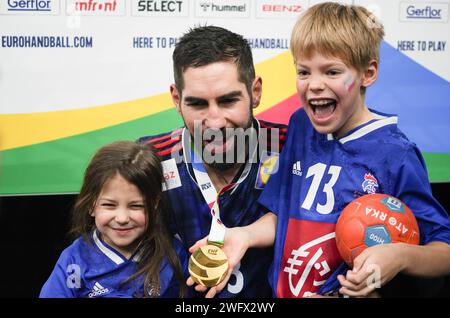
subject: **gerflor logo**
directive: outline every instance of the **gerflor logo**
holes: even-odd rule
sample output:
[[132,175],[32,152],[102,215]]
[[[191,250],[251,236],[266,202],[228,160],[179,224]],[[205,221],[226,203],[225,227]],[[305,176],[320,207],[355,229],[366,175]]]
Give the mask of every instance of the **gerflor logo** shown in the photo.
[[448,22],[448,18],[449,4],[440,2],[423,2],[419,3],[411,1],[409,2],[400,2],[400,21],[407,22],[425,21],[428,22]]
[[59,9],[60,7],[59,0],[27,0],[29,1],[21,0],[10,0],[6,1],[0,1],[0,14],[17,15],[54,15],[59,14]]
[[11,0],[7,1],[9,11],[51,11],[51,1],[36,0],[28,1],[21,1]]

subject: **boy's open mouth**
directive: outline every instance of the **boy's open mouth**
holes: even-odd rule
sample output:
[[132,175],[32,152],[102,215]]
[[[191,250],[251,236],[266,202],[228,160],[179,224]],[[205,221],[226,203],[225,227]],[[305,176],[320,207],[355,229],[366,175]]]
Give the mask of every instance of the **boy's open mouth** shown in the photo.
[[319,99],[311,99],[308,101],[309,105],[313,111],[315,116],[319,118],[325,118],[331,115],[334,111],[336,107],[337,103],[335,99],[323,98]]

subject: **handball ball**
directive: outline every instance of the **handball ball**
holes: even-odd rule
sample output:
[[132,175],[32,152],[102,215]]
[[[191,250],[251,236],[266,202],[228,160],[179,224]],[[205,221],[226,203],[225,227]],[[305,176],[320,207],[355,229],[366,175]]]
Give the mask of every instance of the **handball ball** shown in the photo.
[[353,261],[364,249],[375,245],[400,242],[411,244],[419,245],[419,230],[417,222],[414,215],[409,208],[403,202],[396,198],[385,194],[369,194],[358,198],[348,204],[341,213],[336,225],[336,241],[337,247],[341,256],[346,263],[352,267]]
[[192,254],[189,260],[189,272],[193,280],[198,284],[208,287],[212,287],[220,283],[225,277],[228,270],[228,261],[226,255],[218,246],[212,245],[206,245],[201,247]]

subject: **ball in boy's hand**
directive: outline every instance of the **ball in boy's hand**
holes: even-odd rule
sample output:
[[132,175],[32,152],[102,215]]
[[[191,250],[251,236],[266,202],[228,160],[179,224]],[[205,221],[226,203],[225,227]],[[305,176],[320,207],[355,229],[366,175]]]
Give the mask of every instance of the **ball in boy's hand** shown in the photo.
[[193,280],[198,284],[208,287],[212,287],[218,285],[226,276],[228,269],[228,260],[224,252],[218,246],[212,245],[206,245],[201,247],[192,254],[189,260],[189,272]]
[[354,259],[365,249],[374,245],[401,242],[412,244],[419,244],[419,230],[417,222],[414,215],[407,205],[398,199],[394,197],[384,194],[369,194],[358,198],[348,204],[341,213],[336,225],[336,239],[337,247],[343,260],[351,267]]

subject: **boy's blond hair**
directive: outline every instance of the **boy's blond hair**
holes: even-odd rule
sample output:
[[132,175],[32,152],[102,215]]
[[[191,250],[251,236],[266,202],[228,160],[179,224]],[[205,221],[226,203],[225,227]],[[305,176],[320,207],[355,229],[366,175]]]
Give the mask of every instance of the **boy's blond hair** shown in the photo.
[[379,63],[379,55],[380,43],[384,35],[384,29],[381,23],[364,7],[352,5],[344,5],[329,2],[315,5],[310,8],[299,18],[294,27],[292,33],[290,46],[292,54],[295,60],[299,58],[310,58],[315,51],[325,56],[331,56],[339,58],[347,65],[353,67],[357,70],[362,71],[368,66],[371,60],[375,60]]

